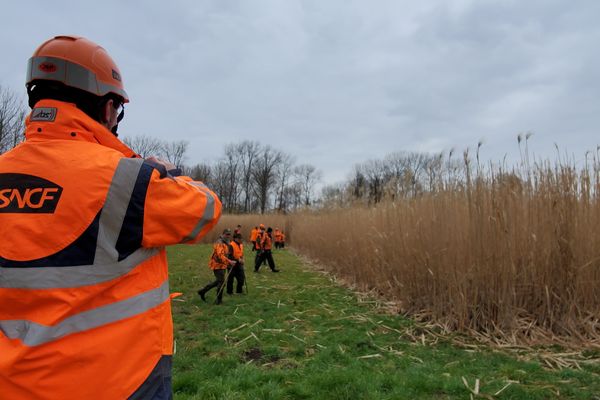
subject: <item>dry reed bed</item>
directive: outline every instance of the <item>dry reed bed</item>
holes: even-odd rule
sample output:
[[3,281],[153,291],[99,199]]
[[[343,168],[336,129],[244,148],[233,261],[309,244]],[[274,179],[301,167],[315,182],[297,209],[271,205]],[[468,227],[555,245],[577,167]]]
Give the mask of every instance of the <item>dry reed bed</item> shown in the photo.
[[441,180],[434,191],[415,197],[380,203],[375,206],[356,206],[290,215],[244,216],[225,216],[220,226],[244,225],[246,235],[253,225],[260,222],[285,229],[294,248],[361,290],[373,290],[386,298],[400,302],[402,311],[437,323],[452,331],[474,332],[511,343],[551,343],[600,345],[600,236],[599,167],[595,164],[590,168],[576,169],[571,166],[534,166],[525,174],[505,174],[495,170],[452,181]]

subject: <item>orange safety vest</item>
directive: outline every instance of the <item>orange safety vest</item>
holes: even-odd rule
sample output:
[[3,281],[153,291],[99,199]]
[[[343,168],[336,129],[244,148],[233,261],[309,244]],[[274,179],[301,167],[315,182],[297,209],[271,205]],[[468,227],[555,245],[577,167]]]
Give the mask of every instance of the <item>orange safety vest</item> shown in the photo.
[[250,241],[252,242],[256,241],[257,237],[259,234],[259,230],[257,229],[252,229],[250,236]]
[[217,222],[222,211],[218,197],[203,184],[186,177],[170,177],[164,167],[152,164],[138,157],[103,126],[90,118],[72,104],[53,100],[39,101],[26,121],[26,141],[0,157],[0,322],[0,399],[126,399],[151,381],[151,373],[172,355],[173,335],[167,261],[164,246],[179,243],[197,243]]
[[281,231],[280,238],[281,238],[280,240],[283,244],[285,241],[285,234],[282,232]]
[[243,244],[239,244],[233,240],[230,242],[230,246],[231,246],[233,250],[233,254],[232,254],[234,259],[239,261],[243,256]]
[[277,229],[274,233],[274,241],[276,242],[280,242],[282,241],[281,236],[282,238],[282,233],[278,230]]
[[213,270],[226,269],[230,266],[229,262],[230,260],[228,256],[230,251],[228,244],[220,237],[213,245],[213,252],[209,260],[209,268]]
[[259,231],[256,237],[255,242],[255,250],[259,250],[261,248],[261,244],[263,235],[266,235],[266,232],[262,231]]
[[272,241],[271,236],[267,233],[266,232],[262,235],[261,242],[261,247],[259,247],[263,250],[271,250],[272,246]]

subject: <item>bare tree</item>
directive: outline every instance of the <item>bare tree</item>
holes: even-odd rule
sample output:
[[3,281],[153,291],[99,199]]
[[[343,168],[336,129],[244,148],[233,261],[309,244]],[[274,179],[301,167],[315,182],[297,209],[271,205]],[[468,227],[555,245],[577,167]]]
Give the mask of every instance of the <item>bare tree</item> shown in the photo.
[[385,186],[386,174],[385,163],[381,160],[370,160],[362,164],[362,170],[367,182],[368,198],[371,203],[378,203],[383,199]]
[[0,154],[10,150],[23,141],[24,137],[24,123],[27,112],[24,104],[22,98],[7,88],[0,86]]
[[330,208],[343,205],[346,201],[346,193],[347,187],[343,184],[340,183],[336,184],[331,184],[326,186],[322,188],[321,195],[321,203],[323,207],[330,207]]
[[303,206],[304,204],[303,188],[301,182],[295,181],[285,189],[287,200],[288,198],[289,204],[291,209],[295,210]]
[[282,154],[281,162],[277,165],[277,180],[276,207],[279,212],[286,212],[289,205],[289,198],[290,190],[288,190],[289,182],[293,172],[294,161],[293,157],[287,154]]
[[272,189],[276,179],[276,168],[281,161],[282,155],[279,151],[274,150],[271,146],[268,145],[262,149],[256,160],[255,166],[252,171],[253,180],[255,184],[254,189],[261,213],[264,214],[268,205],[269,195]]
[[197,181],[201,181],[205,183],[211,182],[212,176],[212,169],[210,165],[205,163],[201,163],[193,166],[185,168],[184,174],[188,176]]
[[239,154],[239,146],[234,144],[230,144],[225,147],[224,156],[219,163],[226,172],[220,177],[225,180],[222,184],[224,190],[222,200],[225,211],[230,212],[239,212],[238,207],[238,200],[240,192],[240,187],[241,181],[239,175],[241,161]]
[[395,152],[386,156],[383,162],[389,173],[386,180],[390,181],[393,177],[396,188],[395,191],[399,196],[410,195],[415,196],[420,193],[426,183],[428,164],[431,162],[432,156],[426,153],[408,152]]
[[188,142],[181,140],[183,141],[164,142],[161,150],[162,150],[161,154],[165,159],[179,168],[183,166],[183,161],[185,158],[185,154],[187,150]]
[[258,142],[250,141],[244,141],[238,145],[240,161],[241,161],[241,169],[240,173],[242,181],[241,184],[242,188],[243,204],[242,210],[245,214],[251,211],[251,202],[253,191],[253,176],[252,171],[255,166],[256,160],[260,151],[260,145]]
[[221,161],[212,167],[212,178],[210,184],[211,189],[213,189],[218,196],[227,211],[226,199],[230,197],[229,191],[230,189],[228,183],[230,173],[228,169],[226,164]]
[[353,171],[352,176],[349,181],[348,188],[351,194],[354,199],[362,199],[367,191],[367,182],[366,178],[363,173],[360,165],[355,165]]
[[297,180],[300,185],[303,198],[303,202],[305,206],[310,206],[313,192],[315,185],[320,181],[322,177],[322,173],[313,166],[308,164],[303,164],[296,167],[294,171],[296,176],[297,176]]
[[152,137],[144,135],[138,135],[140,136],[126,137],[122,141],[133,150],[144,158],[152,156],[157,156],[163,153],[164,142],[159,139]]

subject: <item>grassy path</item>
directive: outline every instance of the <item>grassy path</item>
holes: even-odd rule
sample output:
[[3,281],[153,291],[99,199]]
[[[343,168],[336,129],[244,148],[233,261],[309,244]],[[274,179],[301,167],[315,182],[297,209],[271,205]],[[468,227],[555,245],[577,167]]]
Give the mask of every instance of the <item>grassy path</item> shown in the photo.
[[258,274],[247,268],[249,294],[224,296],[224,305],[216,306],[211,303],[216,294],[214,289],[207,295],[208,303],[203,303],[196,294],[197,289],[213,278],[207,264],[211,246],[176,246],[169,249],[171,273],[171,291],[184,293],[173,302],[176,346],[174,361],[174,399],[469,399],[471,394],[465,383],[474,391],[477,378],[480,392],[472,398],[515,399],[551,399],[555,398],[600,399],[600,367],[582,366],[583,370],[548,371],[535,362],[520,361],[509,355],[491,350],[457,348],[445,340],[420,340],[419,328],[410,321],[401,317],[381,313],[372,302],[361,301],[351,292],[332,283],[322,275],[311,271],[296,257],[286,251],[276,252],[275,259],[282,273],[273,274],[264,266]]

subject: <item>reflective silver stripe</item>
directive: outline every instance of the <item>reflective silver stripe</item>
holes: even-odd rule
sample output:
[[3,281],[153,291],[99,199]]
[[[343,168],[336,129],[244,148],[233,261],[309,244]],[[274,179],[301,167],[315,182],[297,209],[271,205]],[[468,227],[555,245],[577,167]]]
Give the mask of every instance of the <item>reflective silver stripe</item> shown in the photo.
[[10,339],[18,339],[28,346],[37,346],[71,334],[81,332],[125,319],[145,312],[165,302],[169,297],[169,281],[167,280],[159,287],[121,301],[80,313],[68,318],[53,326],[48,326],[26,320],[0,320],[0,330]]
[[111,264],[103,265],[87,265],[63,267],[21,268],[0,268],[0,288],[31,289],[50,289],[73,288],[88,285],[92,285],[108,281],[119,277],[126,274],[132,270],[138,265],[156,255],[161,251],[156,248],[148,249],[144,248],[140,248],[123,260]]
[[139,171],[143,163],[142,159],[121,158],[116,169],[101,213],[94,261],[94,265],[85,265],[62,267],[24,268],[0,268],[0,288],[49,289],[68,288],[101,283],[114,279],[126,274],[141,263],[159,253],[160,249],[148,249],[140,248],[123,260],[118,261],[118,252],[115,248]]
[[144,161],[140,158],[133,159],[129,158],[122,158],[119,163],[115,172],[101,213],[94,264],[109,264],[117,262],[119,254],[115,248],[131,196],[140,170]]
[[208,186],[200,182],[191,181],[187,181],[187,182],[189,185],[197,187],[203,189],[208,189]]
[[[29,58],[26,80],[26,84],[36,79],[55,80],[63,83],[68,86],[75,87],[99,96],[103,96],[111,92],[118,94],[128,100],[128,94],[122,89],[116,86],[98,80],[97,75],[92,71],[78,64],[66,60],[53,57],[38,56]],[[46,63],[53,66],[53,68],[40,69],[40,65]]]
[[[202,190],[200,191],[206,195],[207,202],[204,211],[203,215],[190,234],[184,238],[183,242],[188,242],[193,240],[198,235],[201,230],[208,222],[214,218],[215,206],[215,198],[211,192],[207,190]],[[187,182],[194,186],[207,188],[205,185],[200,186],[199,184],[192,182]]]

